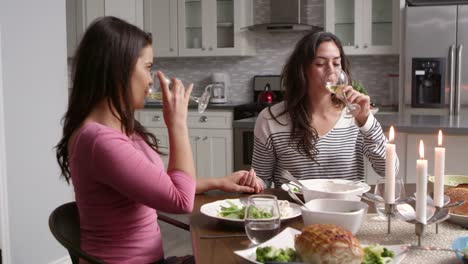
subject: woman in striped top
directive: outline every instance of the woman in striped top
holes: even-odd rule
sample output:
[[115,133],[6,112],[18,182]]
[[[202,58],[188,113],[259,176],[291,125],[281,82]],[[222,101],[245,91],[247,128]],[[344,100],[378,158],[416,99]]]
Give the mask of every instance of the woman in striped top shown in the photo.
[[[258,116],[255,127],[255,138],[252,165],[263,184],[269,187],[273,182],[276,188],[288,181],[281,176],[282,170],[287,170],[298,179],[329,178],[337,178],[353,180],[364,180],[364,156],[370,161],[374,170],[382,177],[385,173],[385,147],[386,139],[379,123],[369,111],[370,103],[370,97],[360,93],[347,85],[343,90],[349,103],[355,103],[360,105],[361,109],[354,117],[347,117],[345,105],[323,85],[323,78],[326,71],[336,68],[341,68],[349,75],[349,62],[343,50],[340,40],[333,34],[326,32],[307,33],[297,44],[283,69],[281,79],[282,85],[285,89],[285,100],[273,106],[264,109]],[[396,159],[395,170],[398,171],[398,159]]]

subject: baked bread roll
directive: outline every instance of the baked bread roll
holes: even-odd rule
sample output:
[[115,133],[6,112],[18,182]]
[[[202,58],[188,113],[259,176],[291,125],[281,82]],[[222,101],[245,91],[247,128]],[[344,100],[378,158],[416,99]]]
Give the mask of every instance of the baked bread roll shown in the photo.
[[359,242],[352,234],[352,233],[338,226],[330,224],[313,224],[302,229],[302,233],[296,236],[295,241],[295,248],[297,253],[303,262],[322,264],[339,264],[343,263],[350,264],[360,264],[363,258],[364,254]]
[[450,201],[451,203],[457,201],[462,200],[466,201],[463,204],[449,209],[451,213],[463,215],[468,215],[468,190],[467,188],[459,187],[454,187],[456,188],[451,188],[446,190],[444,193],[450,197]]

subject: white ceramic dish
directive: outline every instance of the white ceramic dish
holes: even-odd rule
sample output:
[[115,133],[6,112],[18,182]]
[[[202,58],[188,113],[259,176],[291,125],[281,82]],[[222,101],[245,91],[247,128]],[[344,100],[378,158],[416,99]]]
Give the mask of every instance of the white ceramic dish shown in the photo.
[[[331,182],[336,183],[340,183],[345,184],[353,182],[354,181],[342,179],[309,179],[307,180],[299,180],[299,182],[300,182],[306,186],[312,186],[316,183]],[[366,192],[370,190],[370,186],[366,183],[364,182],[360,182],[362,183],[356,183],[357,186],[361,186],[362,187],[364,192]],[[281,188],[285,191],[289,190],[288,189],[288,185],[293,189],[295,188],[295,184],[294,186],[291,181],[289,184],[285,183],[281,185]],[[298,194],[302,195],[302,191],[300,190],[294,193]]]
[[[273,246],[277,248],[285,248],[289,247],[294,249],[294,239],[296,235],[300,234],[301,231],[288,227],[274,237],[267,241],[254,247],[243,250],[234,251],[235,254],[248,261],[251,263],[261,263],[256,261],[256,251],[257,247]],[[407,253],[403,253],[403,245],[386,245],[384,246],[395,253],[396,257],[390,264],[397,264],[401,262],[405,257]],[[367,245],[361,245],[363,248]]]
[[463,227],[468,228],[468,216],[464,215],[454,214],[449,212],[450,218],[447,220],[452,223]]
[[[312,190],[308,190],[305,196],[300,189],[297,193],[303,195],[306,202],[312,200],[312,199],[323,198],[339,199],[359,201],[361,199],[356,195],[362,195],[360,194],[370,191],[370,186],[366,183],[362,182],[353,184],[349,184],[353,181],[342,179],[309,179],[307,180],[299,180],[301,183]],[[344,184],[350,186],[350,189],[347,190],[339,189],[335,192],[324,191],[329,183],[340,185]],[[290,183],[288,184],[284,183],[281,188],[286,191],[288,190],[288,185],[292,190],[296,187]],[[350,190],[352,187],[355,190]]]
[[[239,199],[227,199],[227,200],[220,200],[210,203],[205,204],[201,206],[200,211],[201,213],[210,217],[230,222],[236,222],[241,223],[245,221],[242,219],[234,219],[218,216],[219,211],[220,213],[221,206],[225,206],[227,207],[231,206],[227,203],[227,201],[228,200],[238,206],[243,206]],[[292,209],[292,213],[289,215],[285,217],[281,217],[281,220],[285,220],[294,218],[301,215],[301,212],[300,205],[293,203],[289,202]]]
[[332,199],[314,199],[306,203],[305,206],[301,207],[302,216],[305,226],[313,224],[334,224],[352,232],[354,235],[358,232],[364,220],[368,210],[368,204],[359,201],[355,201]]
[[[456,187],[460,184],[468,184],[468,176],[464,175],[445,175],[444,178],[444,188],[445,190],[449,188]],[[432,191],[433,189],[434,180],[434,176],[428,176],[429,190]]]

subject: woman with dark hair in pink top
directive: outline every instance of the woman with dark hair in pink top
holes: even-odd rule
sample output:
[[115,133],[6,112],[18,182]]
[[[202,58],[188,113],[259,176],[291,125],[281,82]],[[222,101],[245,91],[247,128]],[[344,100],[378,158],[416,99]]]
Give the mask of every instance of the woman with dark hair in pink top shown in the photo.
[[143,108],[148,89],[153,83],[151,72],[153,61],[152,37],[137,27],[115,17],[103,17],[93,22],[85,33],[76,52],[72,68],[72,88],[67,111],[64,117],[63,136],[57,146],[57,157],[62,174],[68,183],[72,181],[80,215],[81,245],[83,250],[107,263],[164,263],[162,239],[157,220],[157,210],[172,213],[188,213],[192,211],[195,193],[217,188],[226,191],[261,192],[263,188],[257,184],[254,171],[239,171],[222,178],[195,180],[195,168],[186,124],[188,103],[193,84],[185,88],[180,80],[173,78],[171,90],[163,80],[163,73],[157,72],[163,92],[163,111],[169,137],[169,161],[167,171],[160,157],[156,137],[145,129],[134,117],[135,110]]

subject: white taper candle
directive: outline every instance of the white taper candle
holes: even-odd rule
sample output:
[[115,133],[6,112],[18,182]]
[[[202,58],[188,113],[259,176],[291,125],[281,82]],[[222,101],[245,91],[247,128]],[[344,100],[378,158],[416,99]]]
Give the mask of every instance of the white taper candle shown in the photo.
[[395,166],[396,152],[396,148],[395,144],[392,144],[394,139],[394,129],[391,125],[389,133],[389,141],[386,145],[386,166],[385,175],[386,179],[385,184],[385,191],[384,198],[386,203],[391,204],[395,203]]
[[421,223],[426,224],[427,222],[426,207],[427,209],[427,164],[427,160],[424,159],[424,145],[421,139],[419,146],[420,159],[417,160],[416,173],[416,220]]
[[445,149],[442,145],[442,132],[443,131],[439,130],[438,137],[438,147],[435,148],[434,172],[434,198],[433,203],[434,201],[434,206],[440,207],[444,207],[444,185],[445,163]]

